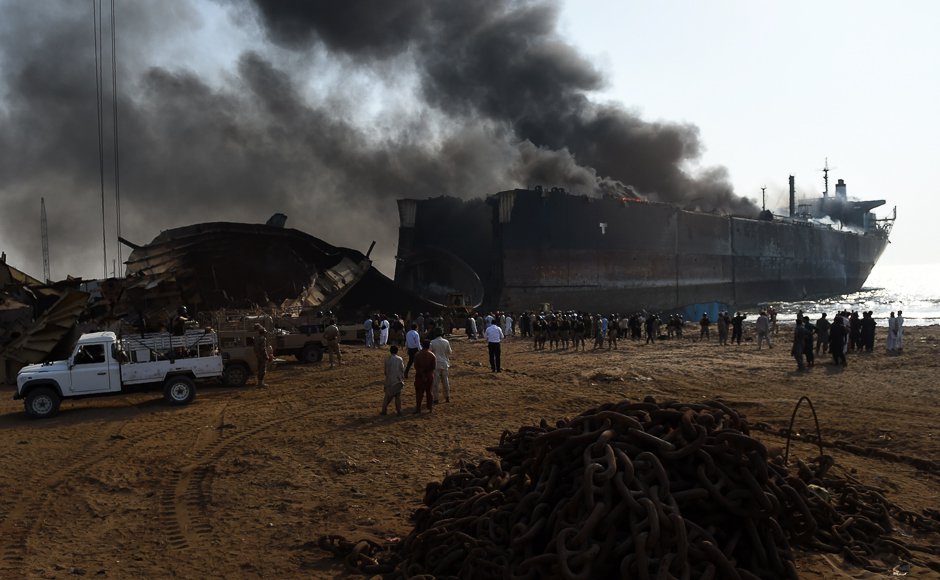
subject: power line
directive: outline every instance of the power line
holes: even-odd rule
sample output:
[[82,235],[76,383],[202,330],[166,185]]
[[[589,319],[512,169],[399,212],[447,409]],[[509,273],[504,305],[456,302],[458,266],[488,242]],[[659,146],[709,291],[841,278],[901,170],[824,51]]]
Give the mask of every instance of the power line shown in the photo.
[[104,163],[103,126],[103,103],[102,94],[101,51],[99,47],[100,35],[100,0],[92,0],[95,56],[96,93],[97,99],[98,137],[100,183],[101,195],[102,230],[103,252],[103,277],[108,278],[106,227],[105,222]]
[[[116,215],[116,234],[119,239],[122,236],[121,225],[120,185],[119,162],[118,129],[118,114],[116,70],[116,40],[115,11],[114,0],[111,0],[111,31],[112,69],[112,91],[113,113],[113,132],[115,187]],[[118,256],[117,263],[123,263],[122,256],[122,249],[119,241],[117,247]],[[115,276],[118,277],[118,275],[115,268]]]

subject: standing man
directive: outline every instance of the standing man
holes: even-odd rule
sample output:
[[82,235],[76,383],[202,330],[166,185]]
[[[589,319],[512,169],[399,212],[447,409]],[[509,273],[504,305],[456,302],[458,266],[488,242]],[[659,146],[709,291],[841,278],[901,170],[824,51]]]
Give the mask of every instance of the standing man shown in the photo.
[[415,377],[414,381],[416,396],[416,414],[420,414],[421,410],[422,399],[425,398],[429,413],[433,411],[432,402],[432,388],[434,380],[434,373],[436,366],[436,357],[430,350],[430,341],[424,339],[421,343],[422,350],[418,352],[414,359]]
[[267,387],[264,379],[269,358],[274,358],[268,354],[268,343],[266,333],[266,329],[260,324],[255,324],[255,328],[257,332],[253,347],[257,362],[257,385],[260,387]]
[[398,347],[394,345],[390,347],[390,356],[385,360],[384,367],[384,373],[385,377],[384,388],[384,399],[380,415],[387,415],[387,406],[394,398],[396,411],[398,416],[402,416],[401,407],[401,394],[404,384],[404,367],[402,358],[397,355]]
[[740,345],[743,333],[743,322],[747,316],[737,311],[735,315],[732,319],[732,335],[731,342]]
[[410,370],[413,364],[415,355],[417,354],[420,348],[421,339],[418,330],[418,325],[414,322],[411,326],[411,330],[405,335],[405,345],[408,355],[408,362],[404,369],[404,377],[407,378],[409,370]]
[[364,321],[365,341],[365,346],[368,348],[372,348],[374,345],[372,325],[372,321],[371,316]]
[[803,318],[798,316],[796,321],[793,338],[793,344],[791,350],[791,354],[795,359],[798,365],[798,371],[802,371],[806,368],[803,361],[803,356],[806,340],[806,336],[803,324]]
[[898,336],[899,332],[898,328],[897,319],[894,312],[891,311],[888,326],[887,349],[889,353],[896,353],[898,349]]
[[847,342],[847,330],[844,324],[844,318],[841,316],[836,316],[829,330],[829,337],[830,339],[829,350],[832,356],[834,365],[847,366],[845,353]]
[[901,310],[898,310],[896,320],[897,329],[896,344],[896,348],[898,352],[903,352],[903,340],[904,330],[903,325],[904,319]]
[[707,313],[703,313],[702,317],[700,320],[700,340],[703,338],[710,341],[710,327],[711,323]]
[[324,331],[324,338],[326,341],[329,358],[330,368],[334,368],[334,353],[336,356],[336,364],[342,364],[341,359],[341,354],[339,346],[339,330],[334,319],[330,319],[329,324]]
[[387,346],[389,339],[389,333],[390,325],[388,319],[386,315],[382,315],[381,317],[379,329],[380,329],[379,346]]
[[830,322],[827,318],[827,315],[824,311],[816,323],[816,354],[820,353],[820,351],[824,354],[828,352]]
[[430,342],[430,349],[436,358],[436,367],[434,372],[433,387],[433,400],[435,404],[439,403],[440,387],[443,383],[445,399],[445,402],[450,402],[450,390],[448,373],[449,365],[449,357],[452,353],[450,342],[441,335],[439,335]]
[[487,326],[484,334],[487,341],[489,360],[492,372],[501,372],[501,341],[506,337],[500,327],[492,322]]
[[761,350],[763,341],[767,341],[768,348],[772,348],[772,343],[770,337],[770,320],[765,311],[761,311],[757,320],[756,325],[757,338],[758,346],[758,350]]
[[503,320],[504,335],[507,336],[514,335],[514,329],[513,325],[514,321],[510,313],[506,313],[506,314]]
[[862,336],[862,345],[867,353],[873,352],[876,323],[872,316],[872,311],[867,311],[863,312],[861,336]]

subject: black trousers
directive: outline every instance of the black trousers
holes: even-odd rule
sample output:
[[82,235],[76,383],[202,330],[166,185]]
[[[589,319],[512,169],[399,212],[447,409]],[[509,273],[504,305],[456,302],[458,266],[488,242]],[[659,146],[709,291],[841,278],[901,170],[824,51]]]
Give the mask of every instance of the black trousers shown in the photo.
[[501,370],[501,343],[490,342],[486,345],[488,346],[489,360],[492,371],[497,372]]
[[412,366],[414,361],[414,357],[420,349],[414,348],[407,348],[408,355],[408,359],[403,376],[407,377],[408,373]]

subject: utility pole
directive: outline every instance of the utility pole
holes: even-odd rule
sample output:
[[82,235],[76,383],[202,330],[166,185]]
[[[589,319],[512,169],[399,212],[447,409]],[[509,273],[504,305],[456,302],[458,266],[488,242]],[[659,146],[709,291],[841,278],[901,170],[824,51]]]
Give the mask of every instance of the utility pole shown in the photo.
[[50,283],[51,279],[49,253],[48,231],[46,211],[43,197],[41,200],[41,235],[42,243],[43,265],[43,275],[46,283]]

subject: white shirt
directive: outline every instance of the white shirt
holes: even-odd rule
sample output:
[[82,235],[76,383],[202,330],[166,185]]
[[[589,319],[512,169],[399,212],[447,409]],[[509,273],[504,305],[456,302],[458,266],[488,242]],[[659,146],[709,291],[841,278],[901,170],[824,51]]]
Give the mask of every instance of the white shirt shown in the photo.
[[440,336],[431,341],[430,346],[430,350],[436,355],[436,369],[449,369],[449,355],[452,354],[452,350],[449,341]]
[[406,334],[406,338],[405,345],[407,349],[420,349],[420,335],[416,330],[412,329]]
[[502,330],[498,325],[494,324],[490,324],[486,329],[484,333],[486,338],[487,342],[492,343],[500,343],[505,336]]

